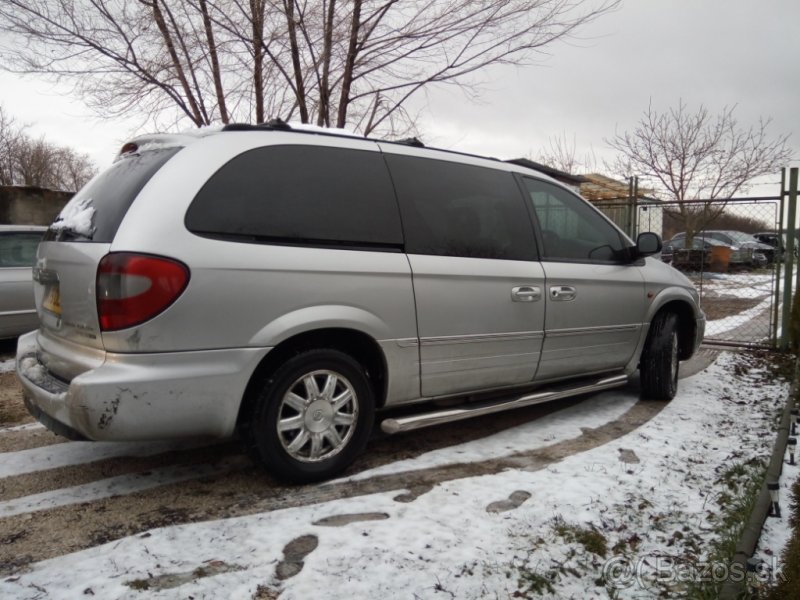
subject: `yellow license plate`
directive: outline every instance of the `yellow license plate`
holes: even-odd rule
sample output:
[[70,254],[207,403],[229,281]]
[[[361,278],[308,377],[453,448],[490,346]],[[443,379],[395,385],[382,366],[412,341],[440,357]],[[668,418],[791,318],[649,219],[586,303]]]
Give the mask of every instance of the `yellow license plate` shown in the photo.
[[61,315],[62,311],[60,301],[60,288],[58,284],[55,284],[47,290],[43,303],[43,308],[57,315]]

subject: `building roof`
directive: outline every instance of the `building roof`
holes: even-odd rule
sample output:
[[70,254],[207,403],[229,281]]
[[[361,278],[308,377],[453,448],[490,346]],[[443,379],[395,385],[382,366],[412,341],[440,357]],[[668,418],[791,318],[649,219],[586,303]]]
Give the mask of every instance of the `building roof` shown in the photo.
[[[630,190],[628,181],[620,181],[598,173],[592,173],[583,176],[583,182],[580,187],[581,196],[593,202],[607,200],[609,201],[614,200],[618,201],[629,199]],[[653,196],[653,190],[639,187],[638,190],[638,200],[648,200],[654,202],[658,202]]]

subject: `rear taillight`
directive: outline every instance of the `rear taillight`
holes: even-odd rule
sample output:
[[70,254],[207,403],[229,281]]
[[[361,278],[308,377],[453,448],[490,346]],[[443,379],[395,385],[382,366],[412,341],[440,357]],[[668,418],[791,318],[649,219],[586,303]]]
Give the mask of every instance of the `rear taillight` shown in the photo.
[[100,262],[97,272],[96,291],[99,324],[102,331],[112,331],[128,328],[146,321],[161,313],[175,301],[187,286],[190,275],[189,268],[176,260],[155,256],[121,252],[107,254]]

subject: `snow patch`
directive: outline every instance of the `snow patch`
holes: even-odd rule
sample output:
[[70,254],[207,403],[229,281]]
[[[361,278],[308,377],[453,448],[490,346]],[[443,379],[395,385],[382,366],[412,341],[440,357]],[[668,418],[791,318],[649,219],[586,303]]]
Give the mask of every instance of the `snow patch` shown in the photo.
[[[33,356],[28,356],[20,359],[18,370],[19,375],[30,381],[40,387],[45,387],[46,383],[50,377],[45,367]],[[61,393],[56,396],[62,400],[66,397],[66,393]]]
[[209,444],[201,442],[174,441],[170,442],[79,442],[60,443],[14,452],[0,453],[0,479],[25,474],[46,470],[89,463],[119,457],[147,457],[167,452],[198,447]]
[[[30,570],[0,581],[0,595],[7,598],[30,598],[32,590],[52,599],[80,597],[88,591],[101,598],[132,598],[140,596],[125,583],[177,573],[191,572],[209,561],[221,561],[242,568],[183,583],[179,588],[147,591],[150,598],[220,597],[250,599],[259,585],[269,585],[287,600],[315,597],[322,589],[330,599],[413,597],[474,599],[489,597],[625,598],[674,597],[681,594],[669,582],[629,581],[611,588],[603,566],[618,559],[650,575],[656,559],[675,559],[686,567],[701,562],[716,538],[715,525],[729,482],[720,476],[735,465],[767,456],[774,437],[774,415],[785,399],[789,383],[774,380],[761,369],[737,369],[742,359],[723,353],[714,366],[682,382],[677,397],[650,421],[610,443],[551,462],[547,468],[529,471],[523,467],[492,474],[441,482],[408,504],[394,501],[395,491],[288,508],[250,516],[166,527],[32,565]],[[302,570],[290,579],[279,581],[275,569],[288,543],[302,535],[316,535],[320,544],[305,558]],[[383,512],[390,518],[333,528],[313,525],[329,516],[367,512]],[[561,524],[597,532],[608,547],[606,557],[591,553],[584,543],[558,529]],[[487,507],[520,491],[532,495],[521,507],[501,513],[487,513]],[[473,452],[485,439],[453,447],[449,463],[462,463],[464,452]],[[533,576],[548,577],[553,591],[532,592],[525,587]],[[487,451],[504,453],[508,442],[498,433]],[[588,413],[609,408],[586,401],[579,406]],[[621,449],[635,453],[639,463],[620,461]]]
[[90,238],[94,232],[94,228],[92,224],[95,212],[91,198],[81,198],[76,196],[64,207],[50,228],[57,231],[66,230],[88,238]]
[[95,500],[139,492],[168,484],[215,475],[226,472],[246,461],[243,457],[233,457],[213,464],[179,465],[144,472],[118,476],[89,483],[0,502],[0,518],[49,509]]
[[770,296],[754,307],[731,316],[707,322],[705,334],[708,336],[718,335],[732,330],[744,324],[769,309],[772,305],[772,298]]
[[40,429],[44,429],[44,427],[41,423],[35,422],[37,423],[30,423],[9,427],[0,428],[0,434],[31,430]]

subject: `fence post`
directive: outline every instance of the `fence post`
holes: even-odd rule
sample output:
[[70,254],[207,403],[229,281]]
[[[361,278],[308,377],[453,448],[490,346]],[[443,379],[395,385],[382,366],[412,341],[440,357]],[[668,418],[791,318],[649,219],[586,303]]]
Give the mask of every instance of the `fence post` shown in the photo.
[[778,212],[777,234],[778,236],[778,249],[783,249],[778,256],[778,260],[775,261],[774,296],[772,322],[772,344],[775,349],[780,348],[780,340],[781,298],[781,280],[786,251],[784,243],[784,227],[785,203],[786,169],[781,169],[781,179]]
[[624,208],[624,231],[627,235],[632,237],[632,227],[631,208],[635,201],[634,196],[634,176],[630,176],[628,183],[628,195],[626,204]]
[[782,191],[782,195],[788,194],[788,218],[786,222],[786,231],[787,239],[786,243],[785,274],[781,326],[780,349],[784,351],[789,349],[793,280],[793,275],[795,243],[795,237],[797,229],[796,222],[798,186],[798,167],[792,167],[789,172],[789,189],[787,193]]
[[631,230],[630,234],[632,239],[636,240],[639,232],[638,229],[638,224],[639,214],[637,208],[639,197],[639,180],[638,176],[634,176],[634,187],[633,194],[630,206],[631,221]]

